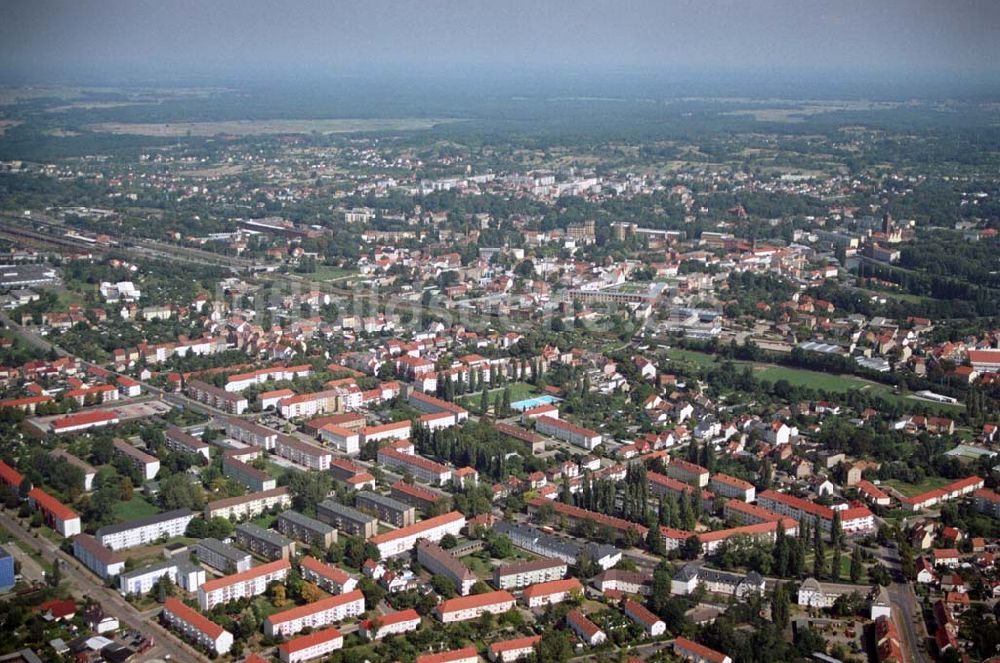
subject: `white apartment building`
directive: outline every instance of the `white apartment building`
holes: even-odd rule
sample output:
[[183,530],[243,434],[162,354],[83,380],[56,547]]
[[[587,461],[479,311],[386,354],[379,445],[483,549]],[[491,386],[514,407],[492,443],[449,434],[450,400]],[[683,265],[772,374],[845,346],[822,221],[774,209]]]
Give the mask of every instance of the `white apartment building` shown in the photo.
[[554,437],[588,450],[592,450],[602,443],[602,437],[600,433],[548,416],[538,416],[535,421],[536,430],[540,433]]
[[231,498],[226,498],[210,502],[206,505],[204,513],[206,518],[219,517],[230,519],[242,520],[248,518],[253,518],[267,511],[279,508],[283,509],[291,507],[291,496],[287,487],[280,487]]
[[164,605],[162,615],[164,620],[173,628],[178,631],[188,639],[217,655],[223,655],[229,652],[233,643],[233,635],[201,614],[186,605],[175,597],[168,597]]
[[305,442],[289,435],[278,435],[275,451],[278,455],[300,465],[314,470],[325,471],[329,470],[332,457],[332,453],[324,448]]
[[397,635],[417,630],[421,621],[421,616],[412,608],[385,615],[379,615],[376,620],[363,620],[359,625],[359,633],[367,640],[378,640],[390,635]]
[[359,615],[365,611],[365,601],[363,593],[358,589],[346,593],[325,598],[315,602],[273,614],[266,618],[263,625],[265,634],[270,637],[293,635],[308,627],[313,628],[321,627]]
[[103,546],[92,536],[88,534],[78,534],[73,541],[73,555],[89,569],[101,578],[106,579],[116,576],[124,571],[124,559],[111,550]]
[[178,509],[167,512],[133,520],[125,523],[103,527],[97,530],[95,537],[100,544],[113,550],[120,550],[152,543],[162,538],[170,538],[183,535],[194,514],[188,509]]
[[549,558],[540,559],[498,567],[494,572],[493,583],[498,589],[517,589],[531,585],[562,579],[566,576],[568,566],[565,561]]
[[280,559],[273,562],[254,567],[247,571],[207,581],[198,590],[198,601],[202,610],[209,610],[216,605],[222,604],[245,597],[254,597],[265,593],[269,584],[274,581],[284,581],[290,568],[290,563],[286,560]]
[[298,663],[319,658],[343,647],[343,636],[337,628],[331,628],[322,631],[318,631],[292,640],[282,644],[278,648],[279,657],[283,663]]
[[410,552],[416,544],[417,539],[424,539],[434,542],[439,542],[447,533],[458,537],[467,520],[459,511],[452,512],[426,519],[420,522],[372,537],[369,541],[377,546],[383,560],[396,555]]
[[327,424],[319,429],[319,437],[323,442],[332,446],[342,453],[353,454],[360,452],[360,441],[361,437],[358,432],[332,424]]
[[516,602],[514,598],[509,592],[502,590],[492,592],[449,599],[442,602],[433,610],[436,617],[444,623],[450,623],[475,619],[485,613],[501,614],[514,607]]
[[277,440],[278,432],[255,423],[234,417],[229,417],[224,421],[226,435],[231,438],[251,445],[269,450],[274,448]]
[[124,595],[137,594],[145,594],[152,590],[163,576],[168,576],[173,583],[190,592],[196,591],[206,581],[206,572],[201,566],[195,565],[183,559],[171,559],[143,567],[118,576],[119,591]]

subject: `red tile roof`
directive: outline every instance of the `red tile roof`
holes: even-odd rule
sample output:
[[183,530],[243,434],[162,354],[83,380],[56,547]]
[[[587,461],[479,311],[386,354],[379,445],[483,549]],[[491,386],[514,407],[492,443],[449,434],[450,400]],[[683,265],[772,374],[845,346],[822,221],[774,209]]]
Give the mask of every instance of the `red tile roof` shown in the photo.
[[174,597],[168,597],[164,604],[164,610],[168,611],[177,617],[214,640],[218,638],[224,631],[222,627]]
[[296,638],[280,645],[279,650],[287,654],[289,654],[312,647],[316,645],[341,638],[343,634],[336,628],[329,628]]
[[242,572],[210,580],[202,584],[201,588],[205,593],[229,586],[233,584],[283,570],[289,570],[291,566],[288,560],[282,559],[257,566]]

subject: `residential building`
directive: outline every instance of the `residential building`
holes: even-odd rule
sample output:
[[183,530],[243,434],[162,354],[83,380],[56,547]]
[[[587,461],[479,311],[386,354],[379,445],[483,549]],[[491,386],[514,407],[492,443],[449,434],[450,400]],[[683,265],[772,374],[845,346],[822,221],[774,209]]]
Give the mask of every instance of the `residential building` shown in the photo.
[[177,509],[170,511],[145,517],[119,524],[102,527],[96,531],[95,536],[100,544],[114,550],[120,550],[152,543],[162,538],[170,538],[183,535],[194,514],[188,509]]
[[189,453],[201,456],[207,461],[210,460],[210,446],[206,443],[175,426],[170,425],[165,432],[165,446],[169,449],[183,453]]
[[273,450],[277,442],[278,432],[255,423],[234,417],[227,417],[224,421],[226,435],[231,438],[250,445],[268,450]]
[[567,578],[530,585],[522,592],[521,599],[528,608],[538,608],[548,605],[560,603],[571,598],[575,594],[583,595],[583,586],[577,578]]
[[357,586],[357,580],[343,571],[333,566],[326,564],[311,556],[304,556],[300,562],[300,569],[303,579],[313,583],[331,594],[340,594],[353,591]]
[[317,546],[324,550],[337,541],[337,530],[326,523],[306,516],[294,511],[289,510],[280,514],[276,522],[276,529],[283,534],[307,543],[312,546]]
[[377,519],[356,509],[339,503],[332,499],[327,499],[317,505],[317,516],[319,520],[353,536],[357,536],[366,539],[373,537],[378,531],[378,523]]
[[993,490],[983,488],[973,492],[975,507],[977,511],[988,515],[994,518],[1000,518],[1000,494]]
[[242,415],[250,405],[247,398],[237,393],[232,393],[199,380],[192,380],[187,383],[187,389],[188,396],[197,401],[233,415]]
[[736,597],[739,601],[752,594],[764,595],[765,582],[761,575],[753,571],[746,574],[729,572],[706,568],[699,563],[690,563],[683,566],[673,577],[671,583],[671,593],[681,595],[690,595],[700,586],[704,587],[706,591],[710,593]]
[[421,655],[416,657],[415,663],[479,663],[479,657],[476,647],[467,647],[460,649],[447,651],[438,653]]
[[277,455],[313,470],[325,471],[329,470],[332,457],[332,453],[326,449],[301,440],[293,436],[282,434],[278,436],[275,448]]
[[160,468],[160,462],[157,458],[138,449],[124,440],[116,438],[113,442],[114,455],[117,457],[125,457],[134,467],[138,468],[144,480],[149,481],[154,479]]
[[535,646],[541,639],[541,635],[533,635],[491,643],[488,648],[488,654],[489,660],[495,663],[510,663],[518,660],[530,658],[534,656]]
[[49,455],[57,460],[61,459],[78,468],[83,472],[83,480],[82,489],[86,492],[90,492],[93,488],[93,481],[96,476],[97,470],[91,465],[80,459],[76,456],[62,449],[53,449]]
[[[760,506],[796,520],[801,521],[808,518],[818,520],[820,527],[828,533],[831,529],[834,516],[834,510],[807,500],[771,490],[767,490],[760,494],[757,501]],[[846,534],[866,534],[875,531],[874,514],[866,507],[861,506],[840,510],[841,529]]]
[[249,570],[252,566],[252,558],[250,553],[240,550],[214,538],[205,538],[196,542],[192,547],[192,551],[197,557],[198,561],[225,573],[239,573]]
[[236,526],[234,538],[237,544],[249,549],[253,553],[270,560],[281,559],[289,559],[295,552],[295,542],[272,530],[262,528],[252,523],[244,523]]
[[450,481],[452,469],[419,455],[401,452],[391,447],[383,447],[378,450],[377,457],[378,463],[402,472],[408,472],[416,479],[433,484],[442,485]]
[[115,552],[103,546],[91,534],[78,534],[73,540],[73,555],[89,569],[104,580],[115,577],[124,571],[125,560]]
[[172,558],[120,574],[118,578],[119,591],[124,595],[135,594],[145,594],[152,590],[163,576],[167,576],[173,583],[190,592],[195,592],[206,580],[205,570],[201,567],[181,558]]
[[667,476],[687,484],[702,488],[708,487],[710,478],[710,472],[705,468],[685,460],[681,459],[671,459],[665,468]]
[[408,526],[372,537],[369,541],[377,546],[383,559],[408,552],[412,550],[418,539],[424,539],[434,542],[439,542],[446,534],[459,535],[466,522],[465,517],[456,510],[448,513],[426,519]]
[[728,656],[684,637],[679,636],[674,640],[673,647],[674,655],[689,663],[732,663],[732,659]]
[[305,628],[314,628],[326,626],[359,615],[365,611],[365,597],[359,589],[349,592],[324,598],[314,602],[272,614],[264,620],[263,631],[269,637],[294,635]]
[[216,605],[222,604],[245,597],[252,597],[264,594],[269,584],[275,581],[284,581],[291,567],[288,561],[283,558],[275,561],[252,568],[246,571],[207,581],[198,589],[198,596],[199,604],[202,610],[209,610]]
[[566,623],[577,635],[584,643],[590,646],[597,646],[607,641],[607,637],[604,631],[585,616],[578,609],[572,609],[566,615]]
[[359,633],[368,641],[379,640],[389,635],[398,635],[417,630],[421,622],[421,617],[415,610],[411,608],[361,621],[359,625]]
[[595,576],[591,581],[594,587],[602,593],[612,592],[637,595],[650,595],[652,591],[652,579],[650,575],[637,572],[614,569],[609,569]]
[[624,611],[627,616],[641,626],[648,637],[658,637],[663,635],[666,630],[666,624],[658,617],[644,606],[637,602],[627,598],[624,603]]
[[256,517],[266,512],[291,506],[291,495],[287,487],[278,487],[245,495],[212,501],[207,504],[204,512],[205,518],[221,517],[227,519],[241,520]]
[[755,498],[756,492],[754,485],[746,481],[721,473],[715,473],[709,482],[709,486],[716,495],[720,495],[729,499],[736,499],[746,503],[753,502]]
[[343,647],[343,636],[337,628],[330,628],[302,636],[281,644],[278,648],[279,658],[284,663],[298,663],[319,658]]
[[425,540],[417,542],[417,559],[424,568],[434,575],[441,575],[450,579],[454,584],[459,595],[464,596],[469,594],[477,579],[475,575],[458,559],[435,543]]
[[403,527],[413,524],[416,520],[414,507],[389,497],[370,491],[365,490],[357,493],[356,498],[356,505],[359,510],[375,515],[378,519],[397,527]]
[[360,451],[360,445],[361,435],[358,431],[331,424],[327,424],[319,429],[319,437],[325,443],[332,446],[342,453],[355,454]]
[[612,568],[621,560],[622,551],[613,546],[569,539],[548,534],[530,525],[500,521],[494,524],[493,529],[496,533],[507,535],[516,546],[540,556],[558,559],[570,564],[576,564],[584,557],[592,560],[600,567],[605,570]]
[[551,436],[577,446],[590,450],[595,449],[603,441],[600,433],[545,415],[535,418],[535,428],[540,433]]
[[230,650],[233,643],[233,635],[224,629],[174,597],[168,597],[164,604],[162,615],[163,619],[173,628],[181,633],[184,637],[216,655],[226,655]]
[[539,583],[543,583],[564,578],[568,569],[567,561],[551,558],[541,558],[539,559],[500,566],[494,571],[493,584],[499,589],[518,589]]
[[276,480],[266,472],[258,469],[238,458],[230,450],[223,454],[223,472],[225,476],[242,484],[252,491],[259,492],[272,490],[276,488]]
[[435,616],[444,623],[449,623],[474,619],[487,612],[496,615],[501,614],[514,607],[516,602],[513,596],[507,591],[499,590],[493,592],[450,599],[443,601],[434,609]]
[[28,492],[28,503],[32,508],[41,513],[45,524],[65,537],[73,536],[81,533],[81,520],[78,514],[58,500],[39,488],[35,487]]
[[402,502],[412,505],[426,513],[434,508],[437,503],[444,500],[449,500],[450,498],[447,494],[422,486],[407,483],[401,480],[393,484],[390,488],[390,493],[391,497]]
[[49,425],[50,432],[60,435],[76,433],[91,429],[115,425],[119,423],[118,415],[114,411],[96,410],[90,410],[68,415],[52,420]]

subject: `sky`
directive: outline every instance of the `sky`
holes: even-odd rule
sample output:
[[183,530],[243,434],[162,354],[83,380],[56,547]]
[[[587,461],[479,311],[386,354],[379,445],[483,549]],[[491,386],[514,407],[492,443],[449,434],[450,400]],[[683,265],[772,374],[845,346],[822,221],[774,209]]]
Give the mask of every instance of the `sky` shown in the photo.
[[4,0],[0,14],[0,78],[30,81],[142,77],[302,77],[375,71],[409,72],[460,71],[698,71],[859,75],[997,77],[1000,60],[1000,0],[432,0],[344,2],[333,0]]

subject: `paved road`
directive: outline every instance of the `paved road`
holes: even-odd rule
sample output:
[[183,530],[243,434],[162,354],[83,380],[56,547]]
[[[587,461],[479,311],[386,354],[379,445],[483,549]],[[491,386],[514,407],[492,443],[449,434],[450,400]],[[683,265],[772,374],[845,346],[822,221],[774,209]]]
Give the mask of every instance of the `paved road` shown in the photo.
[[37,561],[33,558],[16,542],[12,541],[5,546],[10,553],[21,565],[21,574],[25,580],[30,581],[44,582],[45,578],[45,571]]
[[141,662],[163,658],[166,653],[174,660],[184,663],[200,663],[204,657],[178,640],[155,620],[146,618],[117,592],[107,587],[94,575],[74,558],[61,550],[55,543],[43,536],[36,537],[22,526],[20,522],[6,513],[0,513],[0,523],[23,547],[37,549],[48,559],[62,561],[63,581],[74,595],[81,598],[91,598],[99,602],[107,613],[116,616],[122,625],[140,632],[153,634],[158,644],[138,658]]
[[[903,641],[901,645],[907,660],[922,663],[930,661],[927,651],[927,635],[920,604],[909,582],[893,582],[887,589],[892,607],[892,616]],[[901,566],[898,551],[894,548],[880,546],[878,555],[887,568],[896,573],[901,573]]]

